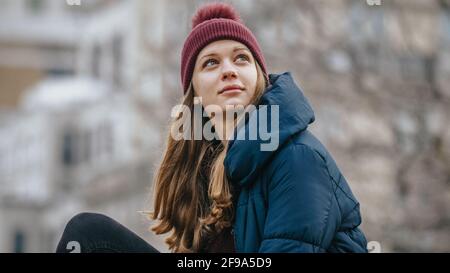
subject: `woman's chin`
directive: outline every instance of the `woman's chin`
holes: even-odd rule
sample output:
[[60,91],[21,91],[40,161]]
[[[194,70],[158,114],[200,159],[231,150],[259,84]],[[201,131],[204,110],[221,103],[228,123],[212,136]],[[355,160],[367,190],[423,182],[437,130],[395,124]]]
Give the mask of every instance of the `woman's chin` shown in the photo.
[[222,105],[220,105],[222,109],[226,110],[226,108],[233,107],[237,107],[241,106],[245,107],[248,103],[248,102],[243,100],[240,98],[230,98],[220,104]]

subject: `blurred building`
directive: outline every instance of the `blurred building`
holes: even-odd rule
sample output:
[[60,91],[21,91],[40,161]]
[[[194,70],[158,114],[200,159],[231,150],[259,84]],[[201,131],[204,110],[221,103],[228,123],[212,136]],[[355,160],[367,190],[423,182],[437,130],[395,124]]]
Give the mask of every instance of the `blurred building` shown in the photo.
[[[107,214],[148,240],[154,246],[161,249],[160,240],[155,240],[148,231],[149,223],[139,211],[148,209],[154,157],[160,146],[159,120],[155,119],[143,119],[143,112],[149,107],[145,102],[151,97],[152,107],[165,105],[159,101],[161,89],[160,77],[142,79],[142,70],[149,65],[158,66],[150,59],[142,65],[142,59],[146,56],[137,37],[140,30],[141,13],[137,12],[144,1],[82,1],[82,6],[69,6],[63,1],[7,1],[2,8],[0,35],[0,75],[2,112],[0,118],[0,217],[2,224],[0,231],[0,252],[53,252],[67,222],[76,212],[93,211]],[[152,27],[162,25],[161,21],[153,20]]]
[[0,82],[2,91],[0,95],[1,108],[12,108],[17,106],[24,90],[31,86],[49,74],[59,75],[64,74],[73,74],[75,67],[76,43],[80,27],[86,14],[81,12],[76,14],[64,1],[22,0],[16,1],[2,0],[0,14]]

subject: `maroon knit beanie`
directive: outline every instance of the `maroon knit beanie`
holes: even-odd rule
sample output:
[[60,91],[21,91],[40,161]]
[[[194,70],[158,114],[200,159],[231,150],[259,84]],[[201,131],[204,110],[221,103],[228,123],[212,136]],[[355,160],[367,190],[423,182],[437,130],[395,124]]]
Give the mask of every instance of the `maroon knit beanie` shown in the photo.
[[197,56],[202,49],[210,43],[219,40],[234,40],[245,44],[249,49],[260,66],[268,82],[265,60],[258,43],[254,35],[242,22],[239,15],[231,5],[224,3],[209,3],[200,7],[192,19],[192,30],[186,40],[182,51],[181,70],[181,78],[184,92],[185,94],[190,84]]

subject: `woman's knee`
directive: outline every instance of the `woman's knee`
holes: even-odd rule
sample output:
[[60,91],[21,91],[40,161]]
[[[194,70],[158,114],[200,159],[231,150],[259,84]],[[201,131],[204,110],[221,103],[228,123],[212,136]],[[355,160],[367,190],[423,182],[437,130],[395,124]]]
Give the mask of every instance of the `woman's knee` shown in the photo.
[[106,226],[114,225],[115,221],[107,216],[102,214],[96,213],[83,212],[76,215],[70,219],[65,228],[65,232],[83,234],[95,234],[98,232],[104,232]]
[[62,237],[57,248],[57,252],[67,252],[66,249],[70,249],[69,244],[74,242],[80,246],[82,252],[87,252],[104,251],[107,247],[108,251],[113,250],[117,252],[150,252],[157,253],[158,251],[133,232],[111,218],[103,214],[82,212],[71,218],[67,224]]

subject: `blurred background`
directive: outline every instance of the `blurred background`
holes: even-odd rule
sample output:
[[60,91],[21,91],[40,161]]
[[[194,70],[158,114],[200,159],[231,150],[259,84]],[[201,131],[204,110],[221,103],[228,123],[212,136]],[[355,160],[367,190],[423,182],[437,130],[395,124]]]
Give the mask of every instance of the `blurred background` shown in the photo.
[[[79,212],[88,211],[105,213],[125,225],[160,250],[168,252],[162,240],[147,229],[153,224],[138,211],[151,209],[152,178],[163,151],[171,109],[182,95],[179,70],[182,45],[190,30],[190,20],[196,8],[207,1],[183,0],[80,0],[79,5],[73,0],[0,0],[0,252],[53,252],[68,220]],[[267,60],[270,74],[290,71],[309,99],[316,113],[316,121],[310,128],[331,152],[360,202],[363,219],[362,227],[369,241],[376,241],[384,252],[449,252],[450,245],[450,0],[239,0],[229,2],[235,5],[244,21],[257,37]]]

